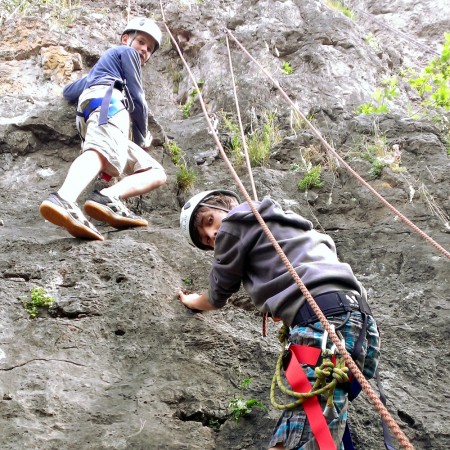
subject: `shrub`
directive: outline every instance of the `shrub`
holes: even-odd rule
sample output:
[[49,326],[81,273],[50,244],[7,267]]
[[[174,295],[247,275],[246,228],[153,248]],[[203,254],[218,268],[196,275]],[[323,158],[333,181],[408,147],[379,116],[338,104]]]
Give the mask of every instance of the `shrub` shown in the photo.
[[397,81],[397,77],[389,77],[382,80],[382,88],[377,88],[372,94],[373,101],[360,105],[356,110],[356,114],[377,114],[386,113],[389,111],[388,102],[392,100],[399,95]]
[[440,56],[430,61],[420,74],[416,74],[414,71],[410,71],[412,76],[406,79],[413,86],[424,101],[424,106],[441,107],[450,110],[450,33],[444,33],[445,40],[442,51]]
[[[29,16],[40,12],[41,8],[44,6],[49,13],[49,19],[52,24],[63,28],[67,27],[76,19],[74,12],[75,9],[79,8],[81,1],[79,0],[2,0],[1,4],[2,8],[5,12],[9,13],[9,17],[11,17],[15,14],[22,16]],[[2,13],[0,16],[0,25],[7,16],[8,15]]]
[[52,297],[48,295],[44,289],[40,287],[36,287],[31,290],[30,294],[31,298],[23,300],[23,304],[25,309],[28,313],[31,318],[35,318],[38,314],[40,309],[44,308],[48,308],[53,305],[54,301],[55,301]]
[[176,175],[177,185],[180,190],[185,191],[189,190],[193,186],[197,180],[197,174],[194,170],[189,168],[183,165],[179,166],[179,170]]
[[[254,167],[265,165],[268,161],[271,148],[281,142],[281,136],[276,119],[276,113],[267,111],[262,113],[261,117],[251,124],[252,131],[247,134],[246,142],[250,164]],[[244,148],[238,123],[228,114],[223,111],[220,115],[225,133],[228,138],[224,146],[228,152],[234,165],[238,167],[243,166],[245,159],[244,152]]]
[[[198,90],[194,87],[189,93],[188,98],[185,104],[181,105],[181,111],[184,118],[189,118],[191,114],[191,110],[194,104],[196,98],[198,94]],[[200,91],[201,91],[204,84],[204,80],[198,80],[197,82],[197,86],[198,86]]]
[[177,143],[174,141],[170,141],[163,146],[168,150],[173,164],[179,169],[176,175],[177,185],[180,190],[187,190],[193,186],[197,180],[197,174],[194,170],[189,168],[185,162],[184,153]]
[[285,74],[289,75],[293,73],[294,71],[294,70],[291,65],[288,61],[283,61],[282,64],[282,70]]
[[370,174],[374,176],[375,178],[379,178],[381,175],[383,168],[387,165],[378,159],[376,159],[372,162],[372,166],[370,170]]
[[321,172],[322,170],[320,166],[314,166],[309,170],[308,170],[302,179],[298,182],[297,186],[300,191],[305,191],[311,188],[318,187],[322,187],[324,183],[321,179]]
[[341,1],[339,0],[327,0],[326,3],[329,7],[340,12],[352,20],[353,20],[355,16],[354,12]]
[[251,413],[253,408],[257,407],[267,411],[266,406],[261,402],[253,398],[249,399],[243,399],[243,393],[245,389],[247,389],[252,380],[251,378],[247,378],[242,381],[241,386],[241,392],[233,397],[230,401],[228,407],[234,420],[237,422],[241,419],[239,418],[246,416]]

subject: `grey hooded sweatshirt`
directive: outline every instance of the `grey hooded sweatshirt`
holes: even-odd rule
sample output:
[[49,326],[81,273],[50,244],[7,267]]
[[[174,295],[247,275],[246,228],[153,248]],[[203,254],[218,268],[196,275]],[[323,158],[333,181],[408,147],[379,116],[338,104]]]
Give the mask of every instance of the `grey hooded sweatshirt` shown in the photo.
[[[268,313],[273,317],[281,318],[286,324],[291,325],[297,312],[306,300],[259,224],[247,203],[243,203],[230,211],[224,219],[215,239],[214,259],[209,278],[209,303],[218,308],[223,307],[231,295],[240,289],[241,283],[250,296],[259,311]],[[362,285],[356,279],[350,266],[338,260],[334,242],[329,236],[315,231],[310,221],[293,212],[285,212],[277,202],[268,197],[254,204],[301,279],[313,297],[332,291],[349,291],[365,296]]]

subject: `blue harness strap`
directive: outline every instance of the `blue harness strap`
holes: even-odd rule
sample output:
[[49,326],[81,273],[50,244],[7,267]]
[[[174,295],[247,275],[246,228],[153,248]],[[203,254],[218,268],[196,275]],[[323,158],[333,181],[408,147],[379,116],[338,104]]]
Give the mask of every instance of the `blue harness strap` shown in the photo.
[[99,119],[99,125],[104,125],[107,123],[110,104],[111,103],[112,95],[114,87],[114,82],[112,82],[108,88],[101,102],[100,114]]
[[115,86],[117,81],[113,81],[109,86],[106,92],[104,97],[91,99],[87,105],[82,112],[77,112],[77,115],[84,118],[86,123],[91,113],[95,110],[100,107],[99,125],[105,125],[108,121],[109,117],[110,118],[120,111],[126,108],[126,103],[122,100],[112,97],[113,90]]
[[103,105],[102,103],[105,98],[95,98],[90,101],[87,106],[80,115],[84,118],[86,123],[91,113],[99,107],[101,107],[100,114],[99,125],[103,125],[107,123],[108,119],[115,115],[117,113],[125,108],[125,106],[121,100],[113,98],[111,98],[109,103],[109,107],[105,109],[106,114],[103,114],[106,118],[102,116]]
[[344,449],[347,450],[355,450],[351,436],[349,426],[347,421],[346,425],[342,441],[344,445]]

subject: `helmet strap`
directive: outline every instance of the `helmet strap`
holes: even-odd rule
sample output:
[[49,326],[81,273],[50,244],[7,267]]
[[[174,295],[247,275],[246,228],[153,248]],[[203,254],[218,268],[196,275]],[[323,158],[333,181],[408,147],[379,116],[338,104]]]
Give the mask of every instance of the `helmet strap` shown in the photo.
[[127,33],[128,35],[127,46],[131,47],[132,44],[137,35],[137,31],[133,31],[129,33]]
[[226,208],[214,205],[212,205],[205,203],[199,203],[199,206],[203,206],[206,207],[223,211],[228,213],[230,210]]

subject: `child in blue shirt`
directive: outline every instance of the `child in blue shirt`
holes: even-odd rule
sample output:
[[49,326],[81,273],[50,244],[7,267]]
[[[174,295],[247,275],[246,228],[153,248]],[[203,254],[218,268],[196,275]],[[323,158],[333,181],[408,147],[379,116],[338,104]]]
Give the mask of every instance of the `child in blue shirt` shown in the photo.
[[66,228],[69,233],[78,238],[100,240],[105,239],[76,204],[79,196],[100,173],[108,179],[126,174],[120,181],[99,191],[93,191],[84,206],[85,213],[95,219],[106,223],[118,229],[149,225],[146,220],[132,213],[121,200],[147,193],[166,183],[166,175],[161,165],[144,150],[151,145],[151,136],[148,130],[148,108],[143,89],[142,68],[160,45],[162,34],[155,22],[146,18],[135,18],[128,23],[121,36],[121,46],[112,48],[105,52],[87,76],[66,86],[63,92],[64,97],[71,103],[77,103],[77,127],[83,142],[82,152],[72,164],[61,188],[47,197],[40,205],[40,213],[47,220],[56,225]]

